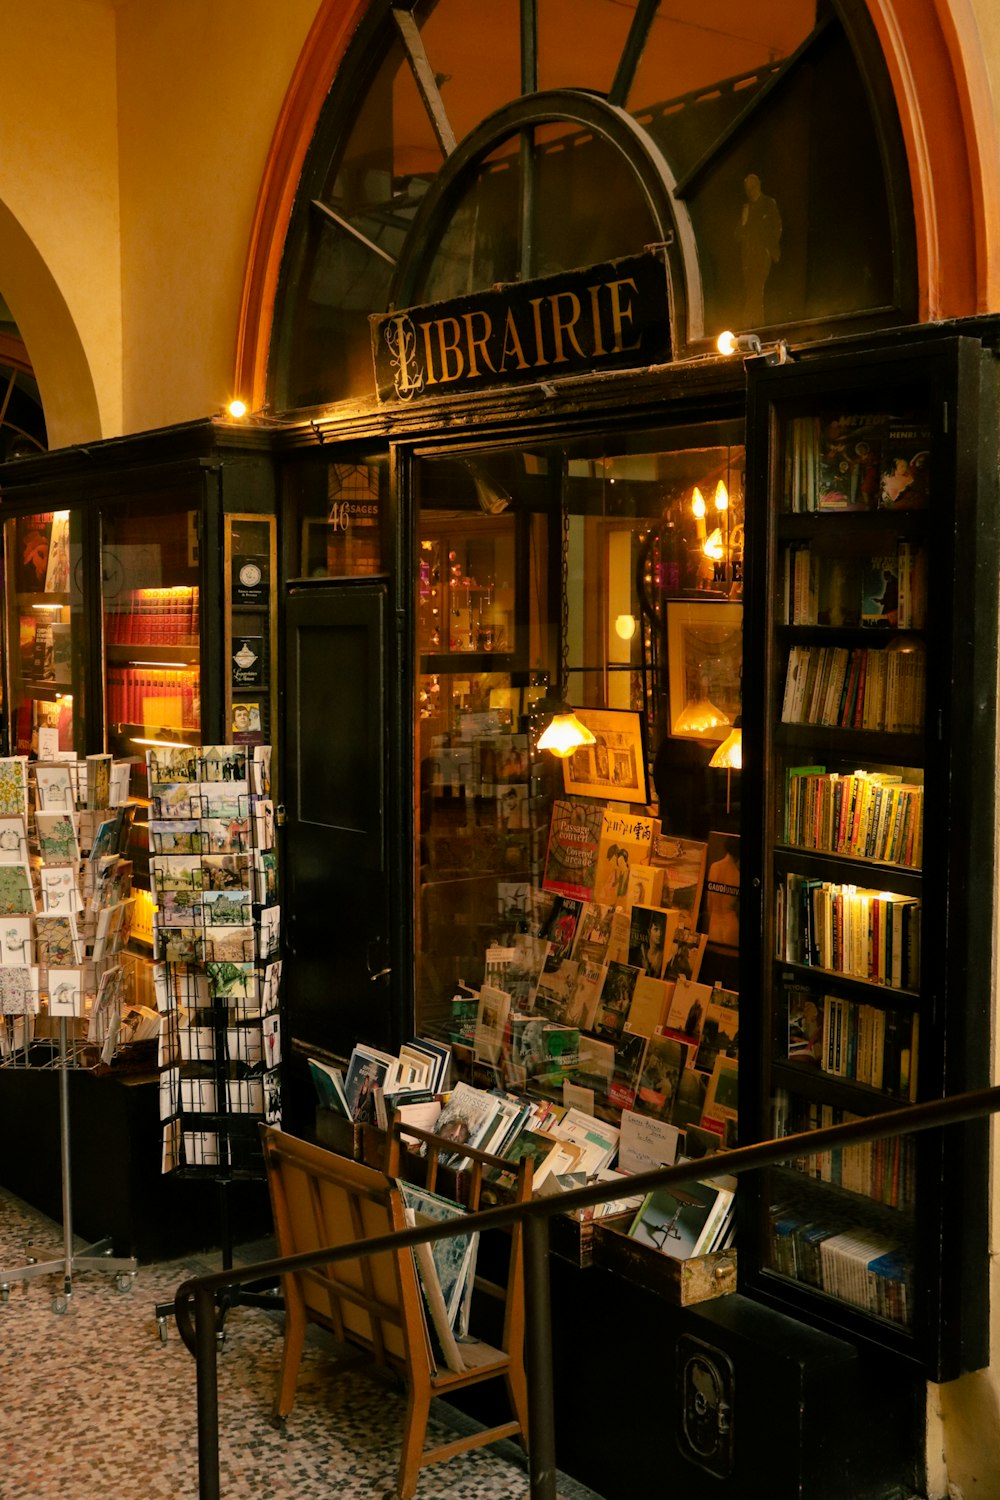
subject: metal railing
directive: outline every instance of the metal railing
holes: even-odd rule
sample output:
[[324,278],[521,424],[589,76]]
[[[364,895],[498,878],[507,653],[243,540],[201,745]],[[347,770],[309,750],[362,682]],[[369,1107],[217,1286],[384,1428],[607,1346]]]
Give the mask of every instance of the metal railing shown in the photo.
[[[199,1500],[220,1500],[216,1295],[249,1282],[276,1281],[281,1274],[444,1239],[459,1233],[509,1227],[521,1220],[524,1231],[525,1311],[525,1352],[529,1421],[528,1466],[531,1500],[557,1500],[550,1298],[548,1221],[552,1216],[622,1198],[622,1181],[585,1187],[515,1205],[493,1207],[453,1220],[336,1247],[247,1265],[189,1279],[177,1289],[174,1311],[181,1336],[196,1360],[199,1464]],[[644,1195],[654,1189],[779,1164],[793,1157],[962,1122],[1000,1111],[1000,1086],[908,1106],[867,1118],[718,1153],[708,1158],[627,1177],[628,1196]]]

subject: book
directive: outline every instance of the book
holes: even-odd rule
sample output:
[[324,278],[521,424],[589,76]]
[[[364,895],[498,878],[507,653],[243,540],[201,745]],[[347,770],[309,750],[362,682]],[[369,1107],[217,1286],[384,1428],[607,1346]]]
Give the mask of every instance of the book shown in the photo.
[[639,864],[649,864],[654,830],[654,818],[605,810],[603,818],[593,896],[595,901],[616,906],[625,905],[628,889],[630,867]]
[[351,1107],[345,1091],[343,1075],[340,1069],[313,1058],[307,1058],[309,1074],[314,1086],[318,1102],[321,1107],[331,1110],[346,1119],[352,1119]]
[[630,1226],[629,1237],[675,1258],[686,1259],[705,1252],[702,1247],[713,1240],[722,1213],[732,1201],[732,1190],[708,1181],[693,1181],[673,1188],[661,1187],[648,1194]]
[[870,558],[862,569],[861,596],[861,625],[868,627],[894,627],[898,622],[899,590],[899,560],[896,554],[886,554]]
[[635,967],[613,961],[608,963],[592,1028],[598,1037],[615,1041],[621,1036],[632,1001],[640,971]]
[[815,505],[808,508],[820,511],[855,511],[875,508],[879,489],[879,471],[884,433],[883,418],[869,414],[842,414],[822,418],[817,455]]
[[887,422],[881,464],[878,497],[878,508],[892,510],[926,508],[929,500],[930,465],[930,429],[924,422],[891,417]]
[[682,1133],[676,1127],[657,1117],[625,1109],[622,1113],[618,1163],[620,1171],[632,1175],[674,1165]]
[[662,978],[667,947],[680,921],[680,912],[667,909],[633,905],[631,909],[628,963],[654,979]]
[[738,834],[711,831],[708,841],[704,907],[704,919],[701,925],[710,943],[730,948],[739,948],[740,893],[740,843]]
[[688,926],[695,927],[700,909],[707,857],[707,844],[702,841],[676,837],[660,832],[653,837],[649,861],[653,868],[663,870],[663,875],[658,905],[679,910],[686,919]]
[[604,808],[577,800],[557,799],[553,804],[543,883],[545,888],[579,900],[588,900],[593,896]]
[[655,1116],[665,1121],[670,1119],[679,1082],[687,1062],[688,1046],[676,1039],[656,1034],[650,1035],[638,1086],[634,1109],[641,1114]]

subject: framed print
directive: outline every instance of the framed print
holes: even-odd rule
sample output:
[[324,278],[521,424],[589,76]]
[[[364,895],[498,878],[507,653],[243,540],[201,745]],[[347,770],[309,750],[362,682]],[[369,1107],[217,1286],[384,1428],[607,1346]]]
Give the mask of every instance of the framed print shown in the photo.
[[670,735],[708,742],[722,742],[741,710],[742,636],[742,603],[666,602],[670,725]]
[[580,747],[563,761],[564,791],[569,794],[644,804],[649,802],[648,778],[641,715],[632,711],[579,708],[574,710],[576,716],[595,736],[595,744]]

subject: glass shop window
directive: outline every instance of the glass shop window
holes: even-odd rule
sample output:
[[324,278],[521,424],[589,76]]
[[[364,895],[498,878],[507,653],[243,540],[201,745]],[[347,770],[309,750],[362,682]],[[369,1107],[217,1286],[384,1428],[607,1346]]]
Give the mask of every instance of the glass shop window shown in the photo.
[[[739,834],[738,778],[729,762],[709,764],[739,727],[744,529],[742,423],[733,421],[546,446],[421,459],[416,466],[415,628],[416,1018],[418,1028],[473,1046],[477,993],[486,981],[510,996],[511,1009],[577,1028],[596,1056],[609,1044],[610,1010],[603,1020],[594,988],[618,943],[627,968],[632,906],[670,909],[672,926],[691,930],[702,957],[715,948],[712,979],[735,976],[737,932],[703,896],[709,838]],[[605,829],[630,822],[649,834],[643,860],[658,858],[644,873],[599,868]],[[545,748],[549,725],[573,715],[587,740],[562,758]],[[585,903],[590,903],[590,937],[576,939]]]

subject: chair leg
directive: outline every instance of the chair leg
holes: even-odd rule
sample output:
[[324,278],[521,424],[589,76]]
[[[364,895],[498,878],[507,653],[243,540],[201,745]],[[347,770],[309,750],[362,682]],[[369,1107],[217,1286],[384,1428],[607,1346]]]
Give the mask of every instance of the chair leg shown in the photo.
[[306,1321],[304,1305],[300,1294],[286,1292],[284,1339],[278,1390],[274,1408],[274,1415],[282,1419],[289,1414],[294,1404],[298,1375],[304,1348]]
[[409,1386],[401,1458],[397,1486],[398,1500],[411,1500],[417,1485],[425,1441],[431,1394],[429,1384],[419,1380],[411,1380]]
[[521,1444],[527,1451],[529,1438],[527,1382],[523,1364],[513,1361],[503,1376],[512,1410],[521,1427]]

